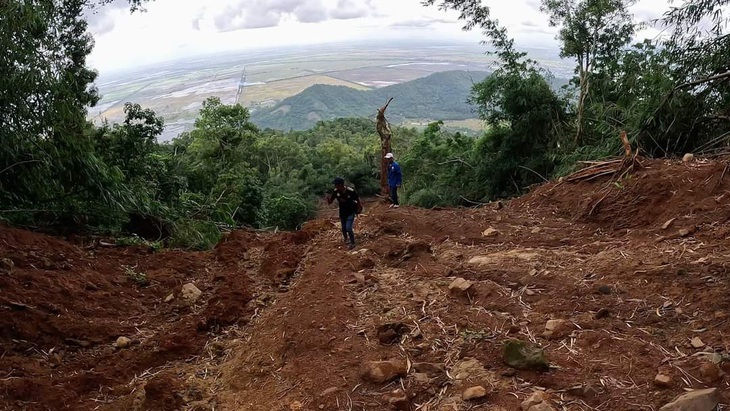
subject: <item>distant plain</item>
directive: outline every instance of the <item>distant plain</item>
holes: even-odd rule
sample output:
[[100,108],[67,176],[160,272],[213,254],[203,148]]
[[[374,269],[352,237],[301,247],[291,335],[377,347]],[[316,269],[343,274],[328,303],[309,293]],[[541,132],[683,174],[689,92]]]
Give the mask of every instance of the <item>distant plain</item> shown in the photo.
[[[182,132],[191,129],[203,101],[210,96],[217,96],[226,104],[238,102],[254,111],[260,108],[272,106],[283,99],[297,94],[315,84],[341,85],[361,90],[366,90],[414,80],[437,72],[454,70],[475,71],[490,70],[494,59],[484,53],[488,50],[480,44],[422,42],[376,43],[370,42],[320,45],[304,47],[246,51],[206,56],[200,56],[123,72],[101,74],[97,82],[102,98],[98,105],[89,110],[89,118],[98,123],[105,119],[112,123],[122,121],[124,117],[123,108],[125,102],[133,102],[152,109],[165,120],[166,128],[159,140],[170,140]],[[559,59],[554,50],[529,49],[530,56],[552,71],[555,76],[566,77],[570,76],[570,65]],[[477,119],[456,121],[457,126],[477,130],[483,126]],[[418,126],[424,119],[403,122],[410,126]],[[239,83],[243,86],[239,95]]]

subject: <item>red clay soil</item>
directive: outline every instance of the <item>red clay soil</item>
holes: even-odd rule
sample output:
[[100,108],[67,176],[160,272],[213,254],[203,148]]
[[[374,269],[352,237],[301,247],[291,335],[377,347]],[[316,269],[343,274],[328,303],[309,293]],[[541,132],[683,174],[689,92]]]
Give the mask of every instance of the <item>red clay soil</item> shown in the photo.
[[[228,234],[212,252],[150,251],[143,248],[84,247],[61,239],[9,228],[0,229],[0,409],[25,410],[459,410],[463,409],[514,410],[535,390],[544,390],[548,402],[555,410],[656,410],[689,388],[718,387],[724,404],[729,404],[725,336],[730,334],[730,302],[728,298],[730,182],[725,163],[644,160],[641,168],[619,182],[609,177],[587,182],[552,182],[498,208],[426,210],[407,207],[392,209],[373,201],[357,222],[358,248],[350,253],[342,242],[335,210],[328,209],[298,232],[268,233],[238,231]],[[551,365],[550,371],[516,370],[506,365],[501,354],[505,340],[518,339],[542,347]],[[399,375],[377,383],[363,375],[368,361],[392,361]],[[181,288],[191,282],[203,292],[192,305],[181,297]],[[466,294],[449,292],[449,285],[458,276],[474,283]],[[481,384],[488,393],[483,399],[462,400],[462,391]],[[142,287],[132,280],[132,273],[145,273],[150,283]],[[552,335],[544,334],[547,321],[564,320]],[[131,339],[130,347],[114,348],[120,335]],[[663,387],[653,381],[659,372],[671,378]]]

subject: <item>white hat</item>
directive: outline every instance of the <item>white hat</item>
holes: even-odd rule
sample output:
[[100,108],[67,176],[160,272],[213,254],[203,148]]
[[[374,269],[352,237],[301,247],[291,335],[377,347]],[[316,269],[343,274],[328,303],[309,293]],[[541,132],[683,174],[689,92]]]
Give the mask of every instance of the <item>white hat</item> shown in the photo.
[[385,155],[385,159],[389,159],[394,157],[392,153],[388,153]]

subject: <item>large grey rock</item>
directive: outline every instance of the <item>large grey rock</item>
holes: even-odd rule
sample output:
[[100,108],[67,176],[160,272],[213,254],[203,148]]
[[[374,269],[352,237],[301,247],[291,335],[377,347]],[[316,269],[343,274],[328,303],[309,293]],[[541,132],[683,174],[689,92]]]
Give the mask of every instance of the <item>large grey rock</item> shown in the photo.
[[717,388],[711,388],[709,389],[695,390],[679,396],[669,403],[661,407],[659,411],[713,411],[717,406],[719,402],[719,394]]

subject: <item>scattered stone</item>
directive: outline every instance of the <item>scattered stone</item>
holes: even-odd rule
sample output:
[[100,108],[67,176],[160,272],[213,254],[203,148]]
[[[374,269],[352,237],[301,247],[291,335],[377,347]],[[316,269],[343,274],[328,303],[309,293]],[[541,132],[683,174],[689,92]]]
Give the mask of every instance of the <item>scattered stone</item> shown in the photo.
[[683,156],[682,161],[685,163],[689,163],[693,162],[695,158],[693,153],[687,153]]
[[671,387],[673,382],[671,377],[670,376],[665,374],[660,373],[656,375],[654,380],[654,384],[659,387],[666,388]]
[[463,360],[456,364],[451,368],[449,373],[455,381],[463,381],[469,379],[478,379],[482,377],[487,373],[482,363],[477,358],[464,358]]
[[526,289],[528,290],[525,290],[526,295],[531,296],[537,295],[536,294],[536,292],[530,289]]
[[375,383],[385,383],[406,375],[407,373],[406,364],[400,361],[371,361],[366,363],[361,367],[360,376],[364,381]]
[[610,316],[610,312],[609,310],[605,308],[602,308],[598,310],[594,316],[594,319],[599,320],[597,319],[602,319],[607,317]]
[[401,337],[411,331],[410,327],[402,323],[389,323],[379,326],[377,332],[378,338],[380,343],[384,345],[391,345],[400,342]]
[[549,371],[549,364],[545,356],[543,349],[532,345],[520,340],[506,340],[503,351],[503,361],[512,368],[523,370]]
[[462,399],[466,401],[470,400],[474,400],[484,398],[487,394],[486,389],[482,386],[476,386],[465,389],[462,394]]
[[121,349],[128,348],[132,343],[131,339],[128,338],[123,336],[119,336],[114,345],[117,349]]
[[672,224],[676,219],[677,218],[673,218],[667,221],[662,225],[662,229],[665,230],[671,226]]
[[188,283],[184,285],[183,284],[181,293],[183,299],[190,303],[195,303],[199,299],[202,294],[202,291],[198,289],[193,283]]
[[681,237],[685,237],[689,236],[692,232],[689,229],[683,228],[678,231],[678,235]]
[[693,348],[698,349],[703,348],[705,347],[705,343],[698,337],[693,337],[690,343]]
[[52,368],[57,368],[58,366],[62,365],[63,361],[63,357],[58,353],[53,353],[50,355],[48,360]]
[[1,259],[0,260],[0,272],[8,274],[11,273],[14,268],[14,263],[11,259],[7,258],[3,258]]
[[410,400],[406,392],[401,389],[397,389],[384,396],[384,397],[391,406],[393,408],[400,411],[409,411],[411,407]]
[[611,286],[607,285],[603,285],[598,288],[598,292],[602,294],[607,295],[612,293],[613,289]]
[[165,303],[169,303],[174,300],[174,294],[169,294],[164,300]]
[[412,367],[415,371],[419,373],[423,373],[431,377],[438,377],[444,374],[445,372],[444,366],[440,364],[430,363],[413,363]]
[[497,230],[491,227],[490,227],[483,231],[482,235],[485,237],[491,237],[496,236],[500,234]]
[[451,294],[458,296],[469,296],[473,295],[474,291],[473,283],[470,281],[463,278],[456,278],[449,286],[449,290]]
[[716,388],[695,390],[679,396],[675,398],[672,402],[665,405],[660,408],[659,411],[711,411],[715,409],[719,402],[719,394]]
[[323,391],[320,395],[320,397],[324,397],[330,394],[332,394],[338,391],[340,389],[337,387],[333,386]]
[[574,327],[573,323],[566,320],[559,319],[555,320],[550,320],[546,322],[544,334],[545,338],[550,339],[559,339],[565,337],[573,331]]
[[703,380],[709,383],[716,382],[722,378],[722,371],[718,365],[714,363],[710,362],[703,362],[700,368],[700,374]]
[[413,379],[415,383],[422,385],[429,385],[432,379],[427,375],[429,374],[417,372],[412,374]]
[[365,275],[362,273],[358,273],[360,272],[356,273],[353,273],[353,277],[350,281],[350,283],[354,283],[365,284],[366,280]]
[[601,391],[593,384],[587,381],[582,387],[581,391],[577,395],[585,399],[590,401],[595,399],[601,395]]
[[528,410],[532,407],[541,403],[544,401],[543,393],[539,391],[536,391],[529,397],[524,401],[521,404],[521,408],[523,411],[527,411]]
[[531,230],[532,235],[533,234],[538,234],[543,230],[539,227],[536,227]]
[[543,402],[538,404],[531,407],[530,407],[528,411],[555,411],[555,409],[546,402],[545,401]]
[[295,401],[291,403],[289,407],[291,411],[301,411],[303,408],[303,404],[299,401]]

